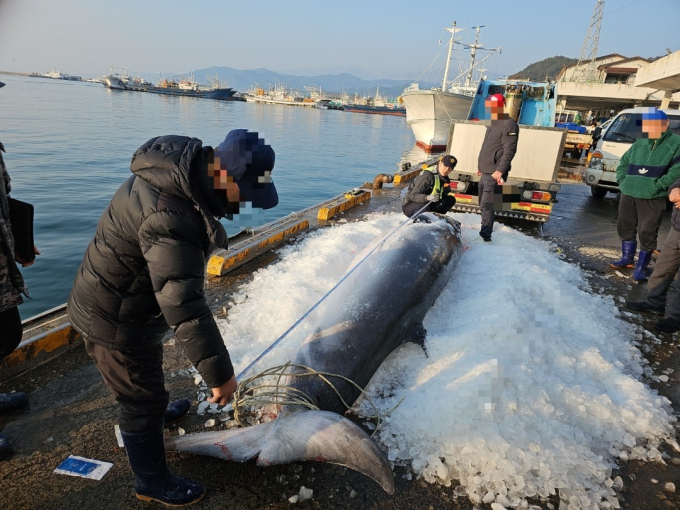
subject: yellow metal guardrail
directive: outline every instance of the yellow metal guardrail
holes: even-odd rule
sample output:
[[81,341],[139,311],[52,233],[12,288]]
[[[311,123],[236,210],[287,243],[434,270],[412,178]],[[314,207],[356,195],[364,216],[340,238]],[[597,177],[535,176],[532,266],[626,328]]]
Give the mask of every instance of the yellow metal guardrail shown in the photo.
[[207,273],[216,276],[221,276],[241,266],[265,252],[269,250],[309,228],[309,221],[305,219],[292,224],[285,224],[274,230],[259,233],[238,244],[232,249],[224,250],[212,256],[209,260],[207,266]]
[[321,208],[319,209],[317,219],[323,221],[331,219],[334,216],[371,199],[372,193],[366,190],[355,190],[345,194],[343,198],[340,198],[337,202]]

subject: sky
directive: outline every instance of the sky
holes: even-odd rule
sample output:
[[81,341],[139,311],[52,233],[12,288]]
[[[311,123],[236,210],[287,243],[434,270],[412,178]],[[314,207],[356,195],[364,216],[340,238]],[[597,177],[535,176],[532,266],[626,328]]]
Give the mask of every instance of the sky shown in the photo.
[[[511,74],[538,60],[556,55],[579,57],[597,0],[548,1],[544,0],[518,0],[511,5],[501,0],[483,2],[436,0],[420,3],[409,0],[387,0],[328,2],[305,0],[243,2],[231,1],[122,0],[110,1],[74,0],[0,0],[0,71],[45,73],[54,68],[65,73],[90,77],[108,74],[111,67],[127,67],[130,71],[146,75],[183,72],[215,66],[249,69],[263,68],[288,74],[317,74],[351,72],[364,79],[416,79],[446,45],[447,34],[443,29],[456,21],[467,41],[473,36],[472,26],[483,25],[481,40],[488,48],[503,47],[502,53],[488,68],[491,73]],[[619,53],[626,56],[659,56],[680,49],[677,22],[680,18],[680,0],[606,0],[598,54]]]

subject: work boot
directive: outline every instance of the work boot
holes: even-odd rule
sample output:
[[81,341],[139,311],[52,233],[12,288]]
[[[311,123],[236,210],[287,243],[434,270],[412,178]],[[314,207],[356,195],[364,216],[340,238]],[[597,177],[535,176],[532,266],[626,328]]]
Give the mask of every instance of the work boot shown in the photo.
[[131,467],[135,475],[135,489],[137,498],[143,501],[155,501],[170,506],[183,506],[190,505],[199,501],[204,497],[206,490],[203,485],[172,474],[169,470],[166,462],[163,429],[136,434],[121,433]]
[[617,269],[622,268],[632,268],[634,263],[634,258],[637,245],[637,242],[633,241],[622,241],[622,258],[616,261],[610,262],[610,266]]
[[651,304],[647,300],[639,302],[634,302],[626,301],[626,305],[629,309],[642,312],[645,312],[657,315],[663,316],[665,311],[665,306],[659,306]]
[[17,409],[24,407],[28,404],[28,395],[23,392],[13,392],[11,393],[0,393],[0,413],[8,412]]
[[164,419],[165,425],[171,424],[177,422],[187,414],[191,406],[191,402],[187,399],[182,399],[170,402],[167,407],[164,415]]
[[647,267],[651,261],[652,251],[644,251],[640,250],[633,275],[633,283],[641,283],[647,280]]
[[653,327],[658,330],[669,333],[673,333],[680,330],[680,321],[674,319],[669,317],[667,317],[656,323]]
[[13,454],[13,449],[11,444],[8,438],[0,433],[0,461],[5,460]]

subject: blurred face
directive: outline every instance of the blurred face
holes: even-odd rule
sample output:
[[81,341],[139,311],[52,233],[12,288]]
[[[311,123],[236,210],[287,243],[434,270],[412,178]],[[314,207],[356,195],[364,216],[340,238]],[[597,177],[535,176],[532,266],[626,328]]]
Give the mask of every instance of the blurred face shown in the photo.
[[214,190],[224,190],[229,201],[229,202],[239,203],[239,189],[238,184],[234,182],[233,178],[229,173],[225,165],[221,164],[219,156],[215,154],[213,161],[208,163],[208,175],[213,178],[214,186]]
[[669,120],[646,120],[642,119],[642,132],[646,134],[649,139],[658,139],[667,131],[669,124]]
[[499,119],[504,113],[504,106],[500,102],[486,99],[485,103],[485,107],[491,114],[491,119]]

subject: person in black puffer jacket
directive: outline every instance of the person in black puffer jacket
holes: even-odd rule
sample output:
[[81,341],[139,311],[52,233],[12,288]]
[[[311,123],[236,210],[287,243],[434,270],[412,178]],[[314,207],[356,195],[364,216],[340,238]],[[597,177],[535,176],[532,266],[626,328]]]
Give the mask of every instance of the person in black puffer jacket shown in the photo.
[[188,400],[180,408],[169,406],[162,368],[162,340],[170,326],[213,394],[209,401],[223,406],[230,401],[237,386],[233,366],[204,294],[205,266],[212,247],[227,248],[228,236],[217,219],[238,213],[239,203],[251,202],[253,206],[265,209],[278,205],[278,196],[270,175],[274,165],[274,151],[255,133],[234,129],[215,150],[203,146],[200,139],[172,135],[154,138],[142,145],[132,157],[131,170],[133,174],[117,191],[103,214],[78,270],[68,304],[68,314],[72,325],[83,337],[86,349],[101,373],[105,383],[120,405],[119,424],[130,463],[136,478],[135,488],[138,498],[173,505],[191,504],[203,498],[206,489],[200,484],[172,475],[166,466],[163,431],[165,421],[178,419],[188,411]]

